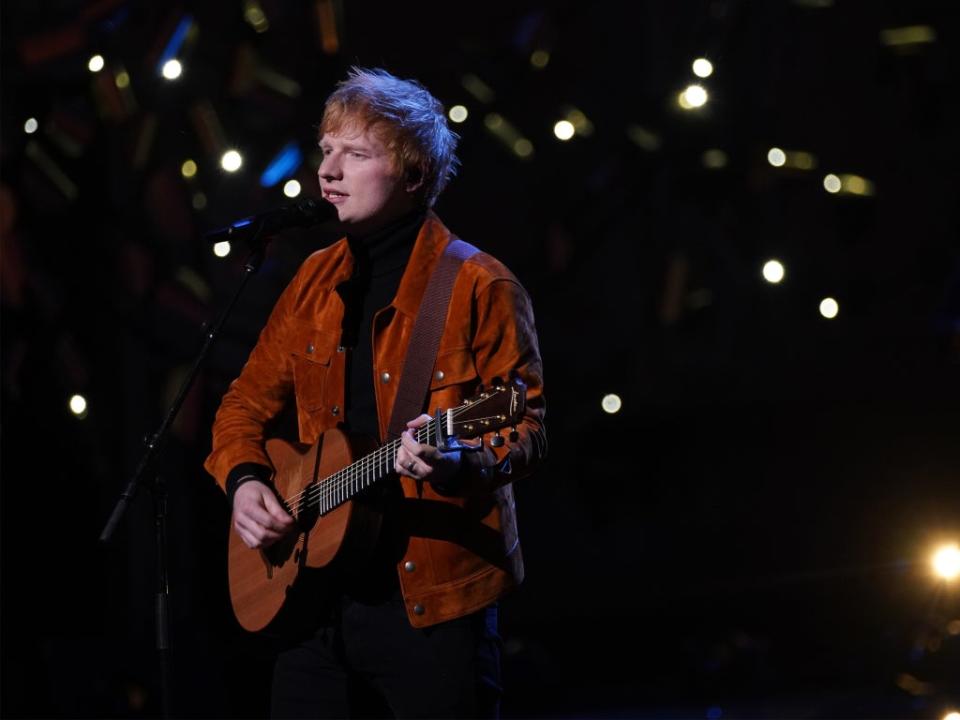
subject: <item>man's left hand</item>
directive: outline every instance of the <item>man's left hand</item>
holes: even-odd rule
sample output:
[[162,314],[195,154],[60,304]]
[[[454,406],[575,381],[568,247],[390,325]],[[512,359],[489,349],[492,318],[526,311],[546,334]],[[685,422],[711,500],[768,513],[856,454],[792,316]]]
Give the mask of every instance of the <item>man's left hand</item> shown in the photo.
[[407,423],[407,429],[401,435],[401,443],[395,464],[395,470],[398,474],[418,480],[426,480],[436,487],[445,487],[459,471],[461,463],[461,454],[459,450],[444,452],[435,446],[418,443],[413,432],[427,423],[432,419],[429,415],[424,414]]

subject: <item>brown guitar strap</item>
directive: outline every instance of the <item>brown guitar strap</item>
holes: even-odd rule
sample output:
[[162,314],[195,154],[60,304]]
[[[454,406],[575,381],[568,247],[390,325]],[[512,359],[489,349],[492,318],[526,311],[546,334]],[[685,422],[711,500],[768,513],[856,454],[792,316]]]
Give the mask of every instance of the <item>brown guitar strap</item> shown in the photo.
[[421,414],[427,394],[430,379],[449,308],[453,286],[462,264],[477,252],[477,248],[453,236],[430,277],[419,307],[406,355],[388,429],[388,439],[397,438],[406,428],[406,423]]

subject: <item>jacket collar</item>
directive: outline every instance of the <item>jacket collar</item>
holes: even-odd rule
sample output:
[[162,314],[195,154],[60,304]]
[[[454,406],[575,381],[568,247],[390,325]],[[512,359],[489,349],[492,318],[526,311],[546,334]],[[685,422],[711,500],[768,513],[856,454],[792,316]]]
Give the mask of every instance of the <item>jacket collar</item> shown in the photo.
[[440,258],[450,241],[452,235],[433,211],[428,211],[425,221],[420,229],[408,262],[400,282],[396,295],[391,304],[399,312],[412,317],[416,316],[429,279]]

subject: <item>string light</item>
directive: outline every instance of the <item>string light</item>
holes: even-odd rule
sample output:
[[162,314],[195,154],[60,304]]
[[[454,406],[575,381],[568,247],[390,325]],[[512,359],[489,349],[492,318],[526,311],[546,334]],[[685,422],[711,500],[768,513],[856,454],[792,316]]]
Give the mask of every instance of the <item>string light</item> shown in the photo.
[[831,173],[831,174],[826,175],[823,181],[823,185],[828,193],[835,194],[840,192],[842,185],[840,178],[836,175]]
[[709,96],[705,88],[698,84],[691,84],[678,95],[678,104],[684,110],[696,110],[702,108],[709,101]]
[[32,134],[36,132],[39,126],[36,118],[31,117],[26,120],[24,124],[24,131],[28,134]]
[[192,178],[196,175],[198,168],[196,162],[191,159],[186,159],[188,160],[184,161],[181,167],[181,173],[184,178]]
[[301,184],[295,179],[289,179],[284,185],[283,192],[286,197],[294,198],[300,195],[301,191]]
[[82,419],[87,416],[88,404],[86,399],[81,395],[75,394],[70,397],[68,404],[70,410],[78,419]]
[[213,253],[218,257],[222,258],[226,257],[230,254],[231,250],[231,245],[229,241],[223,241],[213,244]]
[[448,115],[451,121],[457,123],[462,123],[468,118],[468,111],[466,107],[458,104],[450,108]]
[[561,120],[556,122],[553,128],[554,135],[561,141],[568,141],[575,135],[575,129],[573,124],[566,120]]
[[822,316],[827,319],[833,319],[838,315],[839,309],[838,303],[834,298],[828,297],[822,300],[819,306],[819,310]]
[[767,159],[770,165],[777,167],[782,167],[786,162],[786,154],[781,148],[773,147],[767,152]]
[[539,49],[533,52],[530,57],[530,63],[535,69],[542,70],[548,65],[550,58],[550,53],[545,50]]
[[88,64],[88,68],[91,72],[95,73],[99,72],[103,69],[105,65],[105,61],[102,55],[96,54],[89,59]]
[[960,576],[960,548],[955,544],[947,546],[943,546],[934,553],[931,561],[935,574],[945,580],[952,580]]

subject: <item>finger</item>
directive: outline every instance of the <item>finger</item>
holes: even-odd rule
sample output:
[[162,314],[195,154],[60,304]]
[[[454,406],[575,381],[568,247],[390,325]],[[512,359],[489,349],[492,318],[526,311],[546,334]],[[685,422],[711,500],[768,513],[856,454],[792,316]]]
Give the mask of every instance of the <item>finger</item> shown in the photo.
[[417,418],[406,423],[407,428],[415,429],[421,427],[427,423],[432,419],[430,415],[425,414],[421,414]]
[[265,493],[263,497],[264,505],[267,511],[274,519],[280,523],[280,529],[288,528],[294,523],[294,519],[280,503],[272,493]]
[[418,458],[422,455],[424,446],[419,443],[414,439],[411,431],[406,429],[401,435],[401,448],[407,451],[414,459]]
[[251,505],[241,509],[240,515],[246,520],[245,525],[252,530],[251,526],[268,529],[278,532],[283,532],[289,528],[289,523],[282,522],[261,506],[255,505]]

